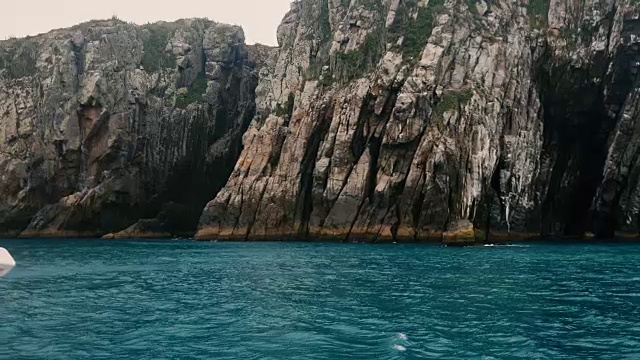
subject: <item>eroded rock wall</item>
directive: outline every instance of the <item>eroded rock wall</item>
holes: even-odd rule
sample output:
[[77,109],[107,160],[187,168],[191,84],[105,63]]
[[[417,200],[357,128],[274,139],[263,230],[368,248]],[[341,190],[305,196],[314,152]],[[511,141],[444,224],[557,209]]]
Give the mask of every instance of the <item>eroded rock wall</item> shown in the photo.
[[245,45],[241,28],[198,19],[138,26],[114,20],[87,23],[31,38],[0,41],[0,236],[98,236],[125,237],[190,235],[197,226],[199,239],[326,239],[360,241],[414,241],[433,240],[463,243],[504,238],[543,236],[611,236],[640,234],[639,96],[637,78],[640,61],[640,5],[634,0],[295,0],[277,31],[279,49]]
[[639,5],[633,0],[520,0],[516,1],[496,0],[304,0],[295,2],[278,30],[279,52],[271,74],[260,85],[266,94],[258,105],[258,114],[243,137],[244,149],[227,184],[206,207],[200,220],[198,238],[241,239],[332,239],[382,241],[441,239],[465,242],[501,237],[558,236],[583,236],[591,232],[603,237],[613,236],[616,230],[638,235],[639,205],[637,126],[638,108]]
[[254,115],[257,72],[244,44],[244,35],[241,28],[201,19],[193,19],[139,26],[113,19],[105,21],[95,21],[33,37],[0,42],[0,190],[0,236],[97,236],[120,231],[145,218],[122,235],[138,236],[150,222],[155,232],[169,234],[193,234],[202,208],[226,182],[242,147],[241,138]]

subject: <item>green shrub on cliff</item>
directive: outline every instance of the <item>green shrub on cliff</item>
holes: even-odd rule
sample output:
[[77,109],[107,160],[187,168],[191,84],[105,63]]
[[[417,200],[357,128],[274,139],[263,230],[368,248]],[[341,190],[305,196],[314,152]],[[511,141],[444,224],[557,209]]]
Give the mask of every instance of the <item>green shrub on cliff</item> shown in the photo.
[[318,4],[319,8],[319,17],[318,28],[320,35],[321,41],[330,41],[333,34],[330,21],[329,6],[328,0],[320,0]]
[[550,0],[529,0],[527,11],[530,19],[531,25],[535,27],[542,27],[548,25],[548,15],[550,4]]
[[[443,12],[444,8],[444,0],[430,0],[426,7],[418,7],[418,0],[403,0],[396,11],[395,18],[387,33],[388,42],[393,43],[397,42],[402,36],[403,40],[401,48],[404,60],[416,59],[420,54],[426,45],[432,33],[434,24],[439,14]],[[416,7],[418,12],[414,21],[412,13]]]
[[12,39],[5,42],[4,46],[0,47],[0,70],[4,68],[4,76],[12,79],[16,79],[28,76],[34,76],[37,70],[36,64],[38,55],[37,52],[37,44],[33,41],[27,38],[25,39]]
[[205,103],[204,95],[207,93],[208,83],[203,73],[201,73],[189,88],[184,88],[178,89],[176,97],[176,102],[175,106],[178,108],[185,109],[189,105],[195,103]]
[[383,53],[384,49],[383,34],[382,30],[378,28],[367,35],[362,45],[356,50],[336,54],[334,73],[337,78],[343,81],[349,81],[365,74],[367,70],[378,63]]
[[147,72],[156,72],[163,68],[175,68],[176,64],[176,57],[164,51],[173,35],[173,31],[166,26],[158,24],[148,24],[143,27],[148,31],[148,37],[146,37],[143,43],[143,54],[142,65]]
[[282,105],[278,103],[276,106],[275,114],[278,116],[290,115],[292,114],[295,102],[295,93],[291,92],[290,92],[288,96],[287,102],[284,107]]
[[453,90],[447,91],[443,93],[433,111],[433,115],[435,118],[442,119],[445,113],[452,110],[457,109],[466,104],[471,100],[473,96],[473,91],[469,88],[459,90]]
[[421,8],[419,9],[415,22],[409,24],[407,27],[403,44],[403,57],[406,59],[415,59],[419,56],[426,45],[432,33],[435,22],[438,16],[444,10],[444,0],[430,0],[427,7]]

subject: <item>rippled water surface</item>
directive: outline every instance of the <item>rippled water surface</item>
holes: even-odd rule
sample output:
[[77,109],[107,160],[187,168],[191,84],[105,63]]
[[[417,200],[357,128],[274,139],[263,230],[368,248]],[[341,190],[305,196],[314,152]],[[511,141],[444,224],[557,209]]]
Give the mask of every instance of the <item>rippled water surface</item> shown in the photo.
[[454,249],[415,245],[363,245],[284,243],[210,243],[180,242],[34,241],[0,240],[0,245],[10,249],[19,265],[8,277],[0,279],[0,359],[8,359],[328,359],[402,359],[425,358],[474,359],[640,359],[640,246],[626,245],[540,245]]

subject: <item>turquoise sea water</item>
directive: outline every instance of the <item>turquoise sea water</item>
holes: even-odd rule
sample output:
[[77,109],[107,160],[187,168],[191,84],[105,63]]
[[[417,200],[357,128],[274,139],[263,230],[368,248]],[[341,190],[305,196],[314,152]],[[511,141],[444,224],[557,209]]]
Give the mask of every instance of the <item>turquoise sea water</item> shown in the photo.
[[640,245],[538,245],[452,249],[428,245],[368,245],[288,243],[213,243],[142,241],[124,242],[92,241],[0,240],[16,259],[19,265],[8,277],[0,279],[0,359],[416,359],[421,358],[470,359],[640,359]]

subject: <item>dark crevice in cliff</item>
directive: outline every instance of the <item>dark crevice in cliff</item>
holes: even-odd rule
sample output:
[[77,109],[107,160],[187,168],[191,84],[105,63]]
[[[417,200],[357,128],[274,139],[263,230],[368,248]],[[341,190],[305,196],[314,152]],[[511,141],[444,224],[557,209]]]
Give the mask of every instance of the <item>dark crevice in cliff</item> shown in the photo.
[[368,91],[363,100],[360,109],[355,132],[351,141],[351,146],[352,154],[354,159],[359,159],[367,148],[368,142],[368,131],[367,127],[369,124],[369,120],[373,113],[373,109],[375,101],[375,97]]
[[206,110],[202,109],[197,112],[187,142],[189,156],[176,165],[168,179],[166,188],[161,195],[163,205],[159,216],[166,218],[165,230],[171,233],[189,235],[194,233],[197,227],[201,213],[207,202],[214,198],[226,183],[242,150],[242,136],[253,116],[253,111],[239,116],[239,124],[235,127],[233,120],[229,119],[228,110],[224,105],[217,109],[214,122],[210,114],[210,109]]
[[[399,183],[395,186],[389,194],[388,204],[386,204],[386,212],[382,218],[384,222],[392,211],[394,215],[391,225],[391,234],[394,241],[399,241],[398,235],[398,231],[402,224],[402,215],[401,202],[403,193],[406,187],[407,180],[409,175],[409,169],[419,144],[422,134],[415,140],[406,145],[404,150],[405,154],[405,158],[409,161],[401,165],[404,168],[400,171],[403,175],[403,176]],[[424,195],[420,192],[418,201],[424,201]],[[415,230],[418,227],[414,227]]]
[[[355,227],[363,213],[363,210],[366,204],[372,207],[374,206],[376,181],[379,169],[379,159],[382,141],[380,137],[372,136],[368,140],[366,145],[369,150],[369,160],[367,167],[366,179],[364,182],[364,195],[360,200],[350,225],[349,230],[346,236],[346,240],[353,241],[357,241],[366,240],[357,238],[353,235]],[[360,157],[358,157],[349,173],[351,173],[360,162],[362,155],[364,155],[364,150]],[[348,177],[343,187],[345,186],[349,178]]]
[[[572,83],[569,79],[567,88],[549,89],[543,97],[545,131],[544,138],[544,149],[555,160],[548,184],[547,196],[543,204],[543,233],[554,234],[558,229],[566,236],[582,236],[588,228],[587,218],[591,203],[600,182],[607,152],[607,139],[613,127],[602,106],[602,99],[598,96],[599,89]],[[575,98],[584,98],[584,103],[576,103]],[[585,74],[577,74],[575,78],[583,78]]]
[[157,217],[163,222],[165,231],[172,233],[183,234],[195,231],[201,209],[207,202],[207,196],[211,196],[216,185],[210,183],[217,181],[206,164],[207,142],[207,124],[211,122],[211,118],[203,108],[195,112],[191,129],[186,136],[187,150],[188,156],[178,162],[168,175],[166,186],[159,194],[159,201],[160,209]]
[[[414,140],[404,144],[393,146],[393,150],[398,153],[400,161],[393,164],[393,172],[403,174],[400,183],[393,187],[389,193],[387,199],[378,199],[375,192],[379,170],[380,154],[382,150],[389,151],[382,143],[386,130],[383,130],[379,138],[375,138],[375,131],[372,137],[375,141],[371,157],[371,170],[369,176],[367,185],[368,189],[367,195],[373,207],[384,210],[384,214],[380,219],[380,228],[389,224],[393,242],[398,240],[398,230],[402,224],[402,218],[400,204],[403,192],[405,188],[410,166],[414,159],[418,147],[424,133],[425,129],[422,129],[419,134]],[[393,85],[390,90],[380,115],[376,115],[376,123],[382,124],[386,125],[391,118],[401,89],[405,82]],[[418,118],[426,117],[425,106],[418,100],[416,104],[416,111],[414,115]],[[393,219],[387,219],[392,212],[394,214]],[[380,240],[380,230],[376,240]],[[391,225],[388,221],[392,221]]]
[[[323,227],[330,210],[336,205],[340,198],[340,196],[344,190],[355,167],[356,167],[369,144],[370,139],[367,135],[371,133],[370,125],[371,127],[370,120],[373,115],[373,105],[376,99],[369,93],[366,94],[360,107],[355,131],[352,139],[350,148],[353,161],[351,166],[348,168],[338,193],[334,200],[332,201],[325,207],[326,211],[321,215],[322,219],[319,219],[319,225]],[[322,189],[326,189],[328,178],[324,182]],[[334,136],[333,141],[332,148],[335,147],[336,138]]]
[[[491,229],[495,228],[492,223],[492,218],[491,205],[495,200],[499,206],[499,211],[498,216],[501,221],[504,213],[505,215],[505,206],[502,197],[503,197],[500,180],[501,172],[504,167],[504,158],[501,156],[498,161],[490,179],[490,183],[486,192],[482,192],[486,195],[484,200],[487,213],[485,214],[486,218],[486,236],[489,237]],[[504,145],[504,137],[501,137],[501,149]]]
[[455,166],[449,165],[450,172],[449,170],[448,187],[446,193],[446,201],[447,207],[445,222],[444,222],[442,230],[446,230],[450,228],[454,221],[457,220],[457,214],[454,210],[456,203],[457,198],[456,195],[458,195],[457,189],[460,188],[459,183],[459,178]]
[[[361,109],[361,120],[367,124],[369,137],[366,142],[366,147],[369,151],[369,161],[363,196],[350,229],[347,239],[359,241],[380,241],[381,233],[384,226],[388,225],[393,239],[397,239],[397,231],[401,224],[400,209],[398,205],[408,174],[408,169],[400,169],[408,166],[412,160],[421,137],[422,133],[409,143],[392,145],[387,145],[383,143],[386,133],[387,125],[392,117],[399,93],[403,83],[397,83],[387,91],[377,96],[384,96],[385,102],[378,114],[375,110],[376,97],[367,97],[368,106]],[[393,173],[403,173],[404,176],[400,183],[396,185],[385,196],[376,192],[377,182],[381,170],[390,167]],[[380,157],[383,153],[387,154],[396,152],[400,159],[404,154],[405,161],[398,161],[385,157]],[[353,233],[354,228],[362,223],[366,229],[358,229],[367,232],[357,236],[364,236],[364,238],[357,238]],[[391,212],[393,220],[389,219]]]
[[[375,118],[374,123],[387,122],[390,117],[389,111],[377,117],[374,110],[376,99],[371,93],[367,93],[360,111],[360,115],[358,121],[358,130],[361,132],[354,136],[354,143],[352,146],[354,153],[354,158],[359,159],[368,147],[369,151],[369,160],[367,178],[365,185],[365,198],[372,200],[374,193],[378,171],[378,165],[382,141],[382,135],[376,137],[375,130],[371,128],[371,120]],[[396,98],[393,96],[389,96],[385,105],[385,109],[390,102],[390,98]],[[366,132],[364,127],[369,127]]]
[[372,202],[374,199],[375,191],[379,167],[380,154],[382,145],[382,139],[378,137],[372,136],[369,141],[369,163],[367,177],[365,184],[365,194],[364,199],[369,198]]
[[79,46],[75,42],[71,41],[73,58],[74,72],[73,76],[74,84],[72,84],[72,88],[75,93],[80,89],[80,84],[82,76],[84,72],[85,64],[85,43]]
[[[259,192],[259,195],[255,203],[255,207],[251,215],[251,220],[248,225],[246,231],[245,235],[243,240],[248,241],[250,238],[253,229],[256,224],[256,220],[258,219],[260,209],[260,205],[262,204],[267,188],[268,184],[264,184]],[[240,222],[242,215],[236,220],[234,229],[238,229],[238,225]],[[241,202],[242,207],[244,208],[244,195]],[[249,200],[253,202],[253,199]]]
[[[253,99],[242,99],[253,92],[254,83],[245,83],[252,80],[246,79],[239,72],[238,67],[234,67],[218,80],[223,82],[226,88],[224,92],[208,94],[208,103],[200,105],[195,110],[189,111],[190,120],[185,120],[184,124],[191,123],[189,127],[181,129],[187,133],[179,138],[185,138],[187,156],[183,157],[169,172],[166,185],[158,194],[158,204],[160,208],[157,217],[162,223],[165,231],[173,234],[191,235],[195,232],[203,209],[208,201],[215,198],[227,181],[243,148],[242,143],[242,136],[247,129],[255,114],[255,105],[241,107],[244,102]],[[205,71],[205,55],[203,51],[201,71]]]
[[511,158],[512,155],[506,142],[507,137],[518,136],[518,131],[515,125],[515,116],[514,111],[511,107],[503,106],[502,110],[505,122],[499,140],[499,144],[497,148],[499,152],[498,158],[490,177],[486,179],[483,183],[482,197],[478,204],[478,214],[480,215],[475,221],[475,225],[484,231],[488,240],[492,236],[491,231],[498,233],[503,232],[510,233],[512,229],[513,206],[511,204],[513,194],[510,189],[514,188],[514,174],[518,165],[513,162]]
[[301,167],[299,196],[295,211],[298,216],[294,216],[294,219],[300,219],[300,226],[296,231],[301,238],[306,239],[309,237],[309,224],[311,215],[313,211],[313,191],[314,173],[318,152],[320,145],[325,138],[331,124],[335,105],[333,101],[320,110],[317,124],[306,143],[307,145],[301,163]]
[[483,231],[487,242],[491,241],[493,236],[492,232],[495,228],[494,223],[494,207],[497,202],[498,204],[499,215],[502,213],[502,205],[497,201],[501,198],[495,188],[496,178],[498,178],[498,184],[499,182],[499,168],[497,165],[489,182],[483,184],[483,194],[477,204],[474,227]]
[[418,189],[413,191],[411,198],[411,216],[412,222],[411,224],[413,229],[416,229],[414,236],[415,239],[417,239],[419,235],[419,231],[417,231],[420,227],[422,216],[422,208],[426,198],[426,194],[424,190],[424,185],[426,182],[426,176],[425,171],[421,171],[420,179],[417,184],[423,184]]
[[[625,229],[624,222],[630,218],[630,211],[624,209],[624,195],[626,191],[635,191],[629,181],[629,171],[635,164],[626,163],[631,153],[625,153],[627,142],[635,143],[627,129],[616,128],[629,118],[623,115],[623,111],[636,101],[633,97],[638,65],[637,44],[633,39],[640,28],[637,20],[630,19],[623,15],[623,28],[617,37],[616,25],[620,11],[614,2],[597,24],[587,23],[570,24],[566,30],[557,34],[567,45],[561,59],[549,44],[544,49],[535,68],[535,81],[539,90],[541,103],[544,113],[544,140],[541,158],[542,162],[541,176],[538,181],[540,193],[547,193],[542,200],[540,211],[541,235],[583,236],[589,231],[599,238],[613,238],[617,229]],[[598,48],[587,60],[576,60],[582,55],[572,47],[593,44],[597,33],[600,42]],[[613,43],[617,48],[614,53],[609,52]],[[619,162],[622,158],[626,159],[624,164]]]
[[536,77],[541,94],[541,101],[544,112],[543,157],[549,160],[552,167],[547,180],[547,192],[542,204],[541,215],[542,235],[560,235],[572,237],[582,236],[588,231],[594,231],[600,236],[613,236],[612,223],[593,226],[592,204],[602,180],[603,171],[607,157],[610,137],[616,125],[616,116],[611,116],[609,110],[613,104],[620,109],[624,96],[619,99],[605,98],[606,86],[626,94],[631,86],[624,81],[613,81],[606,75],[611,59],[599,55],[587,69],[577,69],[568,64],[541,64]]

